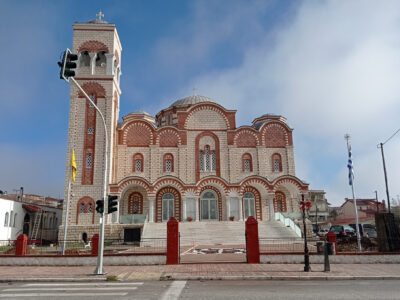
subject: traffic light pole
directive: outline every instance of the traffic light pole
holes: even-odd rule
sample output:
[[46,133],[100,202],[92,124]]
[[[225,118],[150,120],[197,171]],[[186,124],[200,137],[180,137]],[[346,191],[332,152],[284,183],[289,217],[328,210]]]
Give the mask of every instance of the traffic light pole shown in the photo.
[[71,80],[83,94],[87,100],[91,103],[100,115],[103,122],[105,134],[105,139],[104,162],[104,174],[103,191],[104,209],[101,215],[100,220],[100,231],[98,251],[98,255],[96,268],[94,272],[95,275],[101,275],[105,274],[103,267],[104,240],[105,225],[105,221],[106,213],[108,210],[108,201],[106,201],[107,197],[107,190],[108,184],[107,186],[108,162],[108,145],[109,143],[108,138],[108,134],[105,119],[102,113],[91,98],[87,94],[73,77],[70,77]]

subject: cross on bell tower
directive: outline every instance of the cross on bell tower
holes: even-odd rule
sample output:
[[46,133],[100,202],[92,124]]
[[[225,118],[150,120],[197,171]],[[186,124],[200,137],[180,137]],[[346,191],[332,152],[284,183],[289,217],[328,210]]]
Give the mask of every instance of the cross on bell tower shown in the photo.
[[98,18],[98,20],[102,20],[102,17],[104,17],[104,15],[101,11],[100,9],[99,13],[96,14],[96,15]]

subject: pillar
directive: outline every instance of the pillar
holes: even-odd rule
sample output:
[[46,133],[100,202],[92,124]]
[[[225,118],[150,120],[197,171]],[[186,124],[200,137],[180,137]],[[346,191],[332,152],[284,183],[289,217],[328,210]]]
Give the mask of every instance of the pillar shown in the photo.
[[198,196],[196,203],[196,221],[199,221],[200,219],[200,214],[199,210],[200,204],[200,199]]
[[187,201],[186,203],[187,198],[183,198],[182,200],[183,204],[182,219],[184,221],[188,220],[187,219]]
[[256,264],[260,263],[259,237],[258,234],[258,221],[252,216],[250,216],[247,220],[245,224],[246,228],[246,242],[247,258],[247,262]]
[[231,207],[230,203],[232,198],[230,197],[228,197],[227,200],[227,215],[226,217],[228,222],[230,220],[231,212],[230,206]]
[[242,198],[239,198],[239,220],[242,221],[243,221],[243,202]]
[[109,75],[114,75],[114,54],[110,53],[106,53],[108,54],[105,54],[106,60],[106,74]]
[[155,222],[154,221],[155,202],[155,198],[148,198],[149,204],[149,217],[148,221],[151,223]]
[[98,256],[99,242],[99,234],[94,234],[92,237],[91,241],[92,243],[91,256]]
[[26,255],[27,243],[28,239],[27,235],[23,234],[20,234],[17,238],[16,242],[16,246],[15,255],[18,256],[24,256]]
[[274,211],[274,207],[273,200],[275,196],[275,194],[273,194],[269,193],[268,195],[267,193],[267,198],[269,210],[269,221],[273,221],[274,219],[275,214]]
[[179,223],[175,217],[171,217],[169,221],[167,223],[167,264],[178,264],[179,262]]
[[92,52],[89,53],[90,59],[90,65],[91,75],[95,75],[96,60],[97,54],[98,53],[90,53]]

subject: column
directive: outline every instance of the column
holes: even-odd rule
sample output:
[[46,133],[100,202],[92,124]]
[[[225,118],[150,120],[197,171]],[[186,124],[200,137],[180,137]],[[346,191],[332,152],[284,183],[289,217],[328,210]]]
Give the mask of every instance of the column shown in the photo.
[[227,197],[227,204],[226,202],[227,206],[227,221],[231,220],[229,219],[231,215],[231,208],[230,210],[231,204],[230,206],[231,202],[230,204],[231,200],[231,197]]
[[155,199],[153,196],[152,198],[148,198],[149,202],[149,217],[148,221],[151,223],[155,222],[154,221],[155,200]]
[[198,196],[196,203],[196,221],[199,221],[200,219],[200,214],[199,209],[200,199]]
[[243,221],[243,207],[242,198],[239,198],[239,217],[240,221]]
[[186,207],[187,201],[186,202],[187,198],[183,198],[182,200],[183,204],[182,219],[182,221],[186,221],[187,219],[187,211]]
[[91,75],[95,75],[95,68],[97,53],[89,53],[90,59],[90,65]]
[[275,194],[269,193],[267,194],[267,198],[269,209],[269,221],[273,221],[274,219],[274,215],[275,215],[274,211],[274,207],[273,200],[275,196]]
[[110,53],[106,54],[105,53],[106,61],[106,74],[109,75],[114,75],[114,54]]

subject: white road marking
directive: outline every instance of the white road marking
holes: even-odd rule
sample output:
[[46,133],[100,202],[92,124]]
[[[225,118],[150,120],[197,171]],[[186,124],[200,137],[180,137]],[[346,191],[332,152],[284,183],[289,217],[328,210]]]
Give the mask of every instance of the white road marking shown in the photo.
[[113,283],[101,282],[94,282],[90,283],[36,283],[26,284],[22,285],[25,287],[30,286],[97,286],[114,286],[139,285],[143,285],[143,282],[123,282],[121,283],[117,282]]
[[165,292],[161,299],[162,300],[177,300],[186,284],[186,281],[173,281],[167,291]]
[[55,297],[76,296],[86,296],[90,297],[97,296],[125,296],[129,293],[62,293],[64,294],[56,293],[32,293],[28,294],[0,294],[0,298],[23,297]]
[[[14,292],[19,291],[23,292],[24,291],[56,291],[85,290],[90,290],[93,288],[89,287],[69,287],[49,288],[38,288],[32,287],[34,288],[22,288],[16,289],[18,288],[8,289],[7,289],[2,290],[8,292],[12,291]],[[122,288],[116,287],[95,287],[96,292],[97,291],[102,290],[119,290]],[[133,290],[137,289],[137,287],[123,287],[123,290]]]

